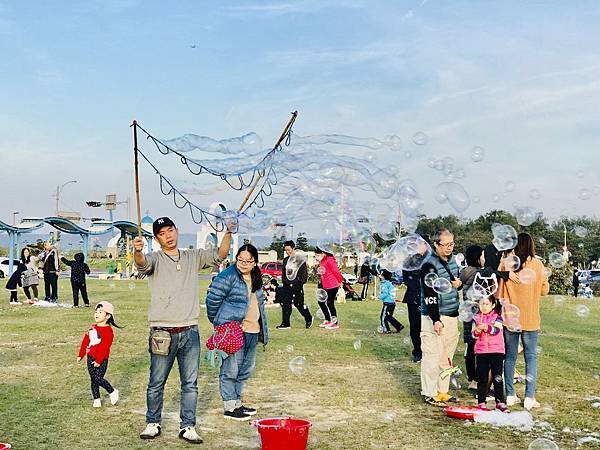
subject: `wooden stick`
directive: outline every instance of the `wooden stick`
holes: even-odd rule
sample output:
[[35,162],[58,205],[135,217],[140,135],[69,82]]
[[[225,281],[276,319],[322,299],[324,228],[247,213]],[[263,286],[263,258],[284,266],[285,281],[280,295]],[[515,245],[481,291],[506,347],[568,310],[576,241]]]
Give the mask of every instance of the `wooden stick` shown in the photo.
[[142,238],[141,219],[141,208],[140,199],[139,182],[138,159],[138,153],[137,130],[137,123],[135,119],[132,124],[133,129],[134,149],[134,161],[135,183],[136,194],[137,214],[137,221],[138,237]]
[[[298,111],[293,111],[292,116],[285,127],[276,143],[273,148],[273,150],[277,148],[286,137],[294,123],[298,115]],[[259,173],[255,181],[238,209],[238,212],[241,211],[249,199],[263,175]]]

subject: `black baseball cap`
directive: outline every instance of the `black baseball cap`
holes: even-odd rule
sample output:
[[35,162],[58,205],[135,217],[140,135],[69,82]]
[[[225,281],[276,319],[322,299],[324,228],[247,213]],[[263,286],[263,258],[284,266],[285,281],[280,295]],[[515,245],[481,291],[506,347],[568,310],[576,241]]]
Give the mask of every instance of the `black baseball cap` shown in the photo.
[[153,234],[156,236],[164,226],[165,227],[171,226],[176,228],[176,226],[174,222],[168,217],[163,217],[156,219],[153,223]]

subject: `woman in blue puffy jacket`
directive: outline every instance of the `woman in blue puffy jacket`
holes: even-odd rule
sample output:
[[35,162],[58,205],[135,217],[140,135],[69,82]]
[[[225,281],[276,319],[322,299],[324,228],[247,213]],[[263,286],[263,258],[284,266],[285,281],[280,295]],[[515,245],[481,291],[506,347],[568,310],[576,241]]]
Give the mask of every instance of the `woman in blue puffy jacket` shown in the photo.
[[247,420],[258,411],[254,408],[244,406],[241,399],[245,382],[249,379],[255,365],[257,344],[261,341],[265,346],[268,341],[268,334],[262,286],[262,277],[258,262],[258,251],[252,244],[246,244],[239,248],[236,257],[236,263],[227,268],[214,278],[206,299],[207,314],[210,322],[215,326],[221,325],[235,320],[240,323],[244,332],[244,344],[240,350],[224,359],[220,371],[220,391],[224,404],[224,417],[236,420]]

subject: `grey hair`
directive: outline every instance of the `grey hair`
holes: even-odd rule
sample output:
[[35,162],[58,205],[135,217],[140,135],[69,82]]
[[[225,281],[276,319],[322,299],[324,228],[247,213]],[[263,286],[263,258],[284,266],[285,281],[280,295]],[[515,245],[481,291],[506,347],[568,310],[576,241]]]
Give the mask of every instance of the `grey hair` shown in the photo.
[[433,241],[436,243],[439,243],[441,239],[441,237],[445,235],[449,235],[454,236],[453,232],[450,230],[446,228],[441,228],[443,229],[440,229],[435,232]]

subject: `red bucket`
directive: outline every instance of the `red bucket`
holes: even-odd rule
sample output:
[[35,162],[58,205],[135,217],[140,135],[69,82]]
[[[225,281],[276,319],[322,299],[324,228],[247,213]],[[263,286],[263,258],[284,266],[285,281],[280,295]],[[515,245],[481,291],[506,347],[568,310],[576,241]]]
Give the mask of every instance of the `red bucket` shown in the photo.
[[252,425],[258,429],[260,446],[261,450],[306,450],[310,427],[312,426],[311,422],[306,420],[288,417],[286,418],[272,418],[260,419],[253,422]]

